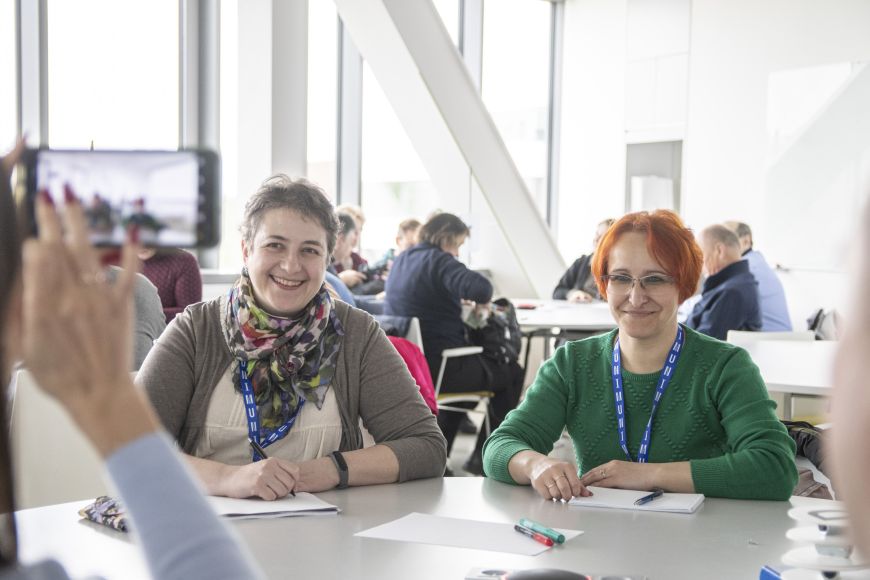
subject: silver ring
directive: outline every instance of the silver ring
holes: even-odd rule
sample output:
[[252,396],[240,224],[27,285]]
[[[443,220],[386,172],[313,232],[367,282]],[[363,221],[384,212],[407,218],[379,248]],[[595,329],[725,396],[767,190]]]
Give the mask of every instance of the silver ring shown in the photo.
[[600,475],[601,479],[605,479],[607,476],[606,471],[602,469],[601,471],[600,469]]
[[87,286],[105,282],[106,277],[104,271],[98,271],[95,273],[81,273],[80,278],[81,283]]
[[547,486],[545,487],[549,488],[554,487],[556,485],[555,481],[553,481],[545,485]]

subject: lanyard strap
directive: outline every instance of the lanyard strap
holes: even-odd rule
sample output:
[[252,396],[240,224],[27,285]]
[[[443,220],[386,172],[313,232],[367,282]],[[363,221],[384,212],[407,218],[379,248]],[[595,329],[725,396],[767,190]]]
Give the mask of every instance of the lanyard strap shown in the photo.
[[[645,429],[639,450],[637,462],[644,463],[648,462],[649,449],[653,420],[662,397],[673,375],[680,354],[684,339],[682,327],[678,325],[676,338],[671,348],[660,377],[653,400],[651,414]],[[613,350],[612,379],[616,410],[619,443],[629,462],[633,461],[627,445],[625,418],[624,395],[622,382],[619,340],[617,336]]]
[[[298,405],[293,413],[284,424],[261,441],[260,436],[260,425],[258,408],[255,401],[252,384],[247,372],[247,361],[241,360],[239,364],[239,370],[240,382],[246,413],[249,438],[264,448],[285,436],[293,425],[306,400],[302,397],[298,397]],[[258,461],[262,458],[256,453],[252,453],[252,461]]]

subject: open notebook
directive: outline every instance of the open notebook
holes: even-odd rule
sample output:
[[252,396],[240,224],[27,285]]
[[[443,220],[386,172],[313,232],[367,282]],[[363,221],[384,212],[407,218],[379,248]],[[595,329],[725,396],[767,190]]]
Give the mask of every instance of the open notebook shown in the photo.
[[570,500],[569,504],[575,506],[594,507],[630,510],[681,513],[694,513],[703,502],[705,497],[703,494],[675,493],[666,493],[652,501],[642,505],[635,505],[635,501],[644,496],[649,495],[648,491],[625,490],[592,486],[588,488],[594,495],[590,497],[576,497]]
[[338,507],[324,501],[309,493],[303,492],[297,492],[296,497],[289,496],[273,501],[267,501],[259,499],[243,499],[209,496],[208,501],[219,515],[235,519],[248,519],[322,515],[334,515],[340,511]]

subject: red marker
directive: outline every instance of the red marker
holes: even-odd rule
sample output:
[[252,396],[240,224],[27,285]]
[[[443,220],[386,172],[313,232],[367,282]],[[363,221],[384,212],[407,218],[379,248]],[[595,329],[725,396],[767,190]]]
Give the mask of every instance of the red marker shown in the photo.
[[517,524],[513,526],[515,530],[525,535],[546,546],[550,547],[554,545],[553,540],[543,535],[523,526]]

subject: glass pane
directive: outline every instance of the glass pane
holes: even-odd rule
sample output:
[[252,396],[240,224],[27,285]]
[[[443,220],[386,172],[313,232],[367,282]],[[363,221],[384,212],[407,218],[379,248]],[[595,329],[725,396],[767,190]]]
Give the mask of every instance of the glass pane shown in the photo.
[[434,0],[434,5],[442,20],[454,44],[458,45],[460,25],[460,0]]
[[8,150],[14,142],[16,130],[16,82],[16,67],[15,60],[16,56],[15,35],[15,11],[14,0],[0,0],[0,86],[7,87],[0,92],[0,154]]
[[47,18],[48,28],[49,143],[52,147],[85,148],[93,143],[96,148],[177,148],[179,132],[179,25],[177,0],[79,0],[75,2],[64,0],[48,0]]
[[538,0],[499,0],[485,3],[484,11],[482,79],[483,99],[542,215],[546,215],[548,152],[547,148],[548,130],[550,41],[550,20],[551,4]]
[[422,221],[433,209],[433,200],[438,199],[436,191],[422,163],[404,129],[368,65],[364,62],[363,79],[363,95],[361,191],[362,206],[366,216],[366,222],[361,241],[364,257],[375,260],[394,245],[399,222],[412,216]]
[[337,128],[338,28],[338,17],[334,2],[312,1],[309,3],[308,44],[308,96],[307,133],[307,177],[325,189],[330,196],[335,199],[336,184]]

